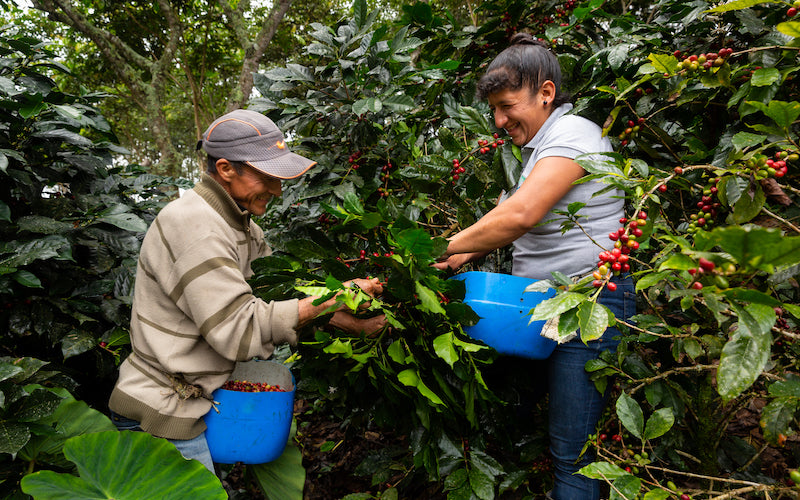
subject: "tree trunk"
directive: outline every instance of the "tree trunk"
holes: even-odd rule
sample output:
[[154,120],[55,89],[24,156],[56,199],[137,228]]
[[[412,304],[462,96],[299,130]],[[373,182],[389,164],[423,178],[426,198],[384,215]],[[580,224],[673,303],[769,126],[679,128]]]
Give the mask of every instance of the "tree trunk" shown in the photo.
[[[273,6],[269,16],[265,20],[254,42],[250,41],[249,35],[243,24],[232,22],[237,38],[245,51],[245,55],[237,86],[232,92],[227,105],[227,111],[242,108],[249,99],[253,88],[253,74],[257,69],[265,51],[278,29],[280,22],[288,11],[293,0],[278,0]],[[241,14],[237,15],[226,0],[220,0],[223,10],[230,19],[243,20]],[[239,9],[243,7],[245,2],[241,3]]]

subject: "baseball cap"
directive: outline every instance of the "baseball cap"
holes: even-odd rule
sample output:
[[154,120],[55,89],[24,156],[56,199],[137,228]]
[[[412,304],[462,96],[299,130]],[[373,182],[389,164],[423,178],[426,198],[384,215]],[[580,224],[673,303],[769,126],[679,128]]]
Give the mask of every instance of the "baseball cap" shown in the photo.
[[272,120],[258,112],[242,109],[238,109],[217,118],[206,130],[197,145],[197,149],[201,148],[211,157],[245,163],[271,176],[283,179],[292,179],[300,176],[315,164],[315,162],[291,152],[283,134]]

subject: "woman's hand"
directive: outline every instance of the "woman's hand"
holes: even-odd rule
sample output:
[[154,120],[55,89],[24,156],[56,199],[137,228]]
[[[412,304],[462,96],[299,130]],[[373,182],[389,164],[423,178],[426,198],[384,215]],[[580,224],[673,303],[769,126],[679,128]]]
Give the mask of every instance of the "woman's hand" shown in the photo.
[[450,255],[444,260],[434,263],[432,267],[442,270],[450,269],[455,270],[459,269],[463,265],[484,255],[481,253],[464,253],[462,254],[456,254]]

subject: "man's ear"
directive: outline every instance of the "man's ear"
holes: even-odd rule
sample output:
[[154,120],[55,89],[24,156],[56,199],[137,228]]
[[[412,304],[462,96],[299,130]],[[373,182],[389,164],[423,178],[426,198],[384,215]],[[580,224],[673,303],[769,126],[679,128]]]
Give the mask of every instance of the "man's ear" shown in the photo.
[[232,163],[226,159],[222,158],[217,160],[215,165],[217,170],[218,175],[226,182],[230,182],[234,177],[238,175],[237,171]]

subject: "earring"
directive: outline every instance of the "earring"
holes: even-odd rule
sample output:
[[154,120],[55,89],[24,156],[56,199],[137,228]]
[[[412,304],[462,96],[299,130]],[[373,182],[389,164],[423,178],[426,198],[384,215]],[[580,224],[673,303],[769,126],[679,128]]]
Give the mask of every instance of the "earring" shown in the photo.
[[543,106],[544,105],[546,106],[548,103],[547,99],[546,101],[545,99],[543,102]]

